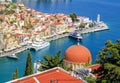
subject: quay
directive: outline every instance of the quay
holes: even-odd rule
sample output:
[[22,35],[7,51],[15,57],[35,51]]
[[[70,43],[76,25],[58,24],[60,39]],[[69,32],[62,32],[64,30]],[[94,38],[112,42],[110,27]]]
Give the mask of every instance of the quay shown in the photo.
[[48,42],[58,39],[65,37],[68,37],[70,33],[68,32],[64,32],[66,33],[57,34],[51,37],[46,38],[45,41],[49,41]]
[[[94,32],[105,30],[108,30],[109,29],[107,25],[105,23],[101,22],[99,23],[95,26],[91,28],[86,28],[81,30],[77,30],[80,34],[84,34]],[[15,54],[23,51],[29,49],[27,48],[31,48],[32,45],[31,44],[27,44],[27,45],[22,46],[12,50],[8,51],[6,51],[0,52],[0,57],[4,57],[9,55],[10,54]],[[63,33],[54,35],[54,36],[49,37],[43,40],[46,41],[51,42],[51,41],[65,37],[68,37],[70,34],[70,32],[65,32]]]
[[[107,25],[103,22],[99,22],[101,23],[97,23],[97,25],[91,28],[87,28],[80,30],[77,29],[77,30],[80,34],[84,34],[94,32],[103,31],[104,30],[108,30],[109,29]],[[70,32],[66,32],[64,33],[58,34],[51,37],[46,38],[45,41],[49,41],[49,42],[60,38],[67,37],[70,35]]]
[[31,45],[27,44],[27,45],[22,46],[15,49],[9,50],[11,51],[6,51],[0,52],[0,57],[5,57],[10,55],[11,54],[15,54],[23,51],[28,49],[28,47],[29,49]]
[[101,31],[106,30],[108,30],[109,29],[107,25],[105,23],[101,22],[99,23],[95,26],[91,28],[88,28],[86,29],[87,28],[80,30],[77,31],[81,34],[85,34],[88,33]]

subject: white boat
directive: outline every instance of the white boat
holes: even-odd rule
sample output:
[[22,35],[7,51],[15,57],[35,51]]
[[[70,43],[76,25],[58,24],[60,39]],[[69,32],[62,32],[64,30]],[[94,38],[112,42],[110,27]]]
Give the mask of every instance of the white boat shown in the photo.
[[50,42],[48,42],[41,40],[35,40],[32,44],[31,48],[35,49],[37,51],[50,45]]
[[16,55],[15,54],[12,54],[7,56],[9,58],[15,59],[18,59]]

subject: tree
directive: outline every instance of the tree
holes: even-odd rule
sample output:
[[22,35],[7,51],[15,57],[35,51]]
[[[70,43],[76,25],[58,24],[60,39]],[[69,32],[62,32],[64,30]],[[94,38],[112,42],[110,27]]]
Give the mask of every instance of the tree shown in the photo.
[[49,69],[56,67],[61,67],[67,70],[70,70],[72,68],[70,67],[66,67],[63,65],[63,61],[64,57],[60,57],[61,53],[61,51],[57,51],[59,52],[55,55],[57,56],[43,56],[43,58],[44,60],[40,62],[42,65],[39,69],[39,71],[41,71]]
[[83,24],[85,23],[81,24],[80,23],[79,28],[85,28],[85,24]]
[[104,48],[100,51],[98,55],[97,62],[101,64],[101,68],[96,72],[103,72],[99,74],[101,75],[101,78],[97,79],[97,82],[103,83],[101,82],[106,83],[120,83],[120,40],[117,40],[116,43],[112,43],[112,41],[108,40],[106,43]]
[[78,21],[77,16],[75,13],[71,13],[73,14],[70,14],[70,16],[72,20],[72,22],[74,22]]
[[17,67],[15,72],[13,72],[12,77],[13,80],[18,78],[19,76],[18,72],[18,68]]
[[95,26],[95,22],[94,24],[93,22],[89,24],[89,26],[90,28]]
[[0,22],[3,22],[3,20],[4,19],[0,18]]
[[84,78],[86,79],[85,80],[89,83],[96,83],[96,78],[89,76]]
[[15,12],[13,9],[8,10],[7,8],[5,11],[4,9],[4,13],[5,15],[12,14]]
[[10,5],[11,10],[12,9],[16,9],[17,8],[16,4],[12,3]]
[[25,71],[24,76],[30,75],[33,74],[33,69],[32,58],[31,53],[28,53],[28,57],[27,58]]

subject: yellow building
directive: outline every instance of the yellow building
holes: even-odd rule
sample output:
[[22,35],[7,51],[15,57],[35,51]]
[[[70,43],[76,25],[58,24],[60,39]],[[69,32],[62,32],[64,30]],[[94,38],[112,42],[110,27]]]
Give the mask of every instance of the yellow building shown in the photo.
[[10,35],[10,36],[5,39],[5,49],[3,50],[7,51],[12,50],[18,47],[19,47],[18,42],[15,37],[15,36]]
[[85,47],[81,45],[74,45],[72,46],[71,46],[66,50],[65,55],[64,64],[65,66],[69,66],[70,67],[71,65],[73,70],[84,67],[86,64],[91,64],[92,60],[90,51]]

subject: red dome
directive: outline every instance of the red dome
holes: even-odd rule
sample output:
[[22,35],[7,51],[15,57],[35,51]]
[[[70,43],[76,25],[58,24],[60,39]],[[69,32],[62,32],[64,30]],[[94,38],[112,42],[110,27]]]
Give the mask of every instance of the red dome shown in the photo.
[[87,63],[88,61],[91,62],[92,60],[90,51],[85,47],[80,45],[74,45],[70,47],[66,50],[65,55],[65,60],[70,62],[79,63]]

